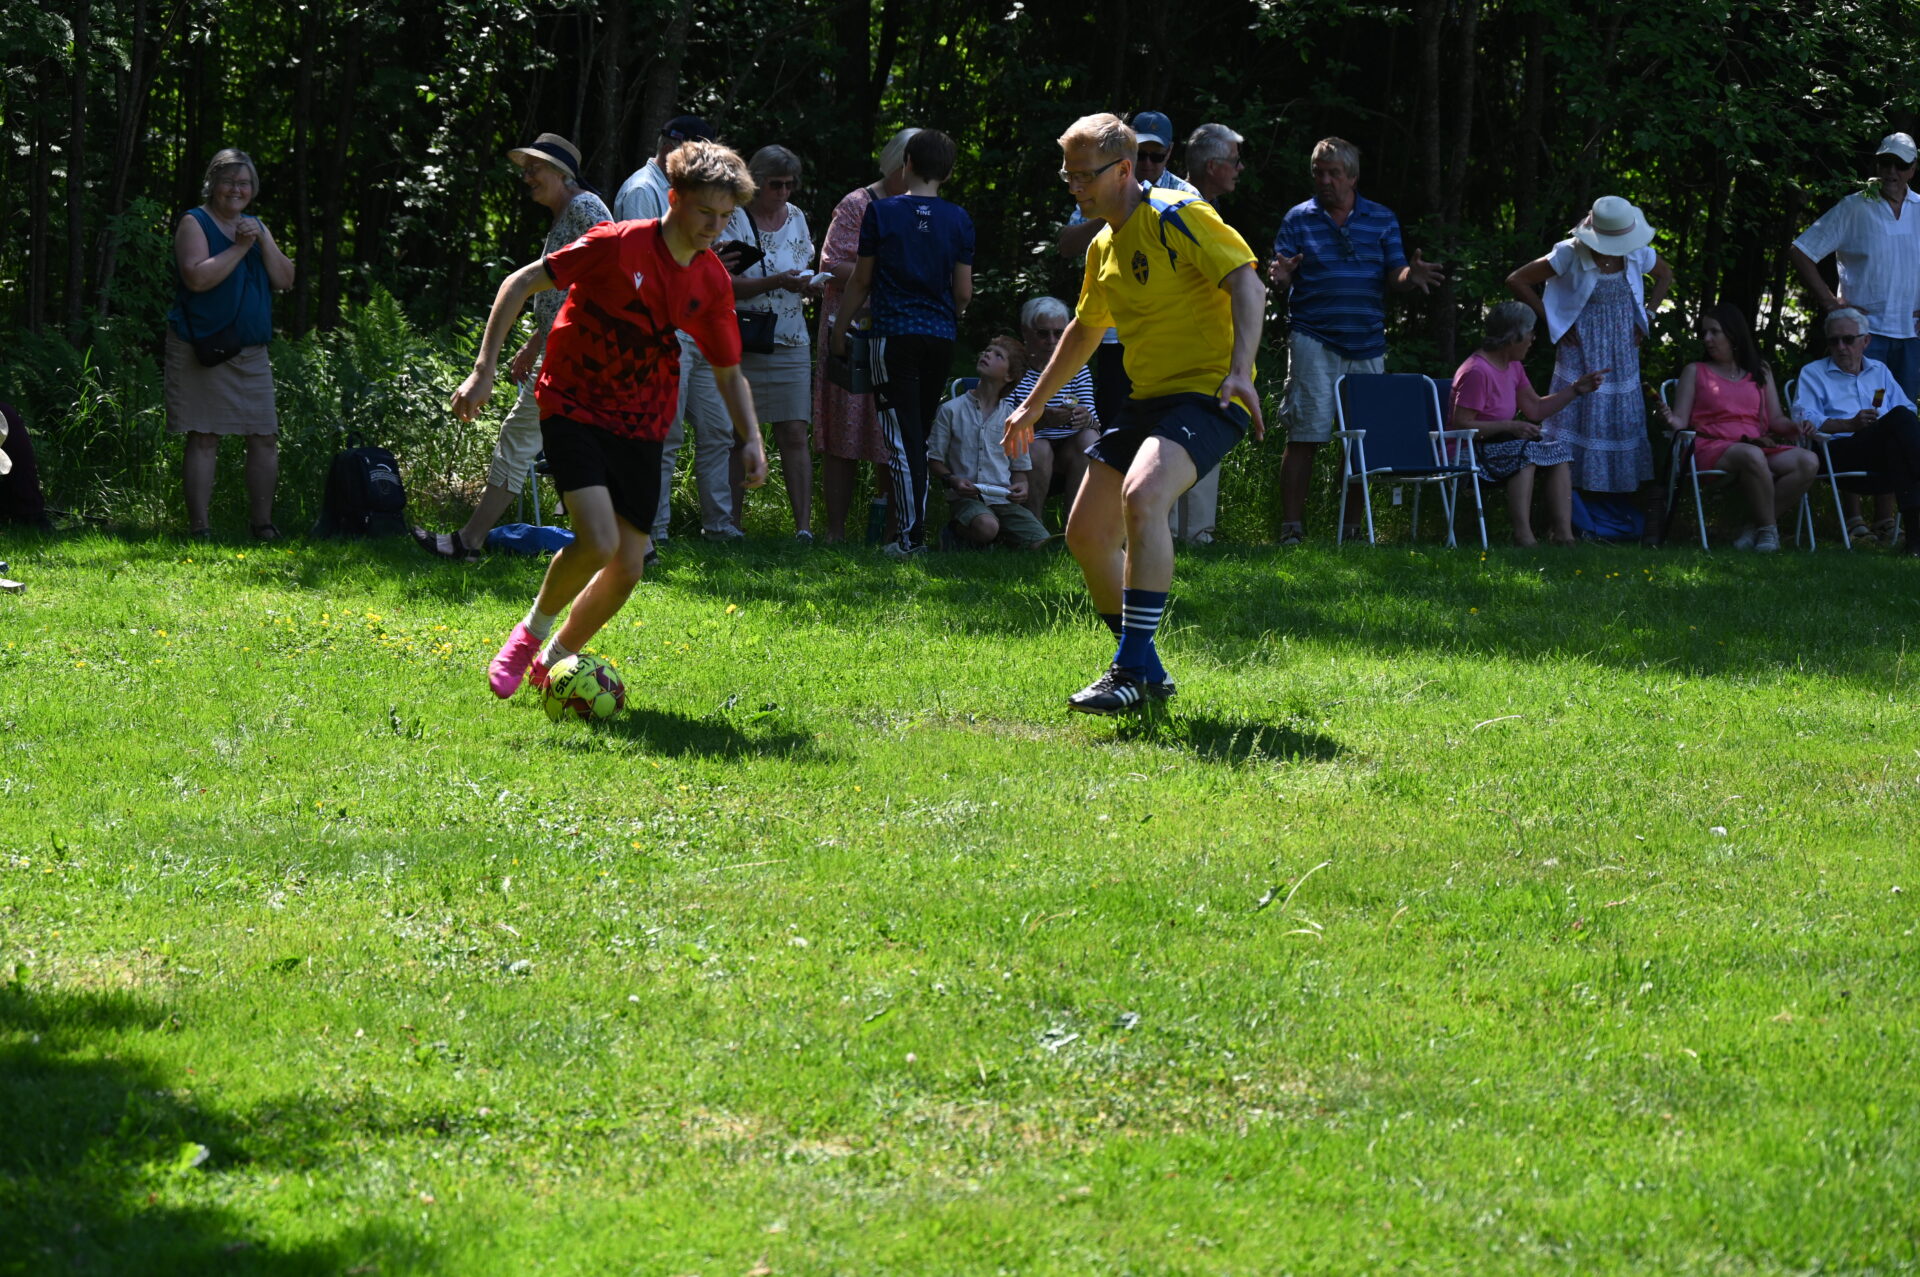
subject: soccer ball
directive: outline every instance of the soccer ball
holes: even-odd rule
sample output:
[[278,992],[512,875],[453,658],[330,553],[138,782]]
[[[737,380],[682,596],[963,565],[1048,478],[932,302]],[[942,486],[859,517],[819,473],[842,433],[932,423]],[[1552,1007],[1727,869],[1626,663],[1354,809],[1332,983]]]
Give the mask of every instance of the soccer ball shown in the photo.
[[553,666],[542,700],[543,709],[551,720],[558,721],[569,715],[584,720],[596,720],[608,718],[624,706],[624,685],[615,670],[604,660],[590,655],[573,655]]

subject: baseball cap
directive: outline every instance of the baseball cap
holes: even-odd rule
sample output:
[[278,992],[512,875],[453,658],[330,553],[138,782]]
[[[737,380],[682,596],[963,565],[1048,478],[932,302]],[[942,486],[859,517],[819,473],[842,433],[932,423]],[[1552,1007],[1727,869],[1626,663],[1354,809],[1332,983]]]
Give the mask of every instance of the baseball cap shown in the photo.
[[702,118],[692,115],[682,115],[669,120],[661,128],[661,136],[677,142],[714,140],[714,131]]
[[1916,155],[1920,155],[1920,148],[1917,148],[1914,138],[1903,132],[1897,132],[1888,135],[1881,140],[1876,149],[1875,154],[1880,155],[1884,154],[1896,156],[1905,164],[1915,163]]
[[1132,118],[1131,125],[1139,142],[1151,141],[1170,149],[1172,144],[1173,130],[1169,117],[1162,113],[1150,110],[1137,112]]

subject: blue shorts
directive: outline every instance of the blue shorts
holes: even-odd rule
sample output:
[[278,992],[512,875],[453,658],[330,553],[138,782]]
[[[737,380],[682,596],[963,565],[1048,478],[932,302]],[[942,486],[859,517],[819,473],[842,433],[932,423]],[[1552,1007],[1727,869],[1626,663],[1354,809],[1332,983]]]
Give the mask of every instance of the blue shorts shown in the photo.
[[1150,437],[1162,437],[1183,447],[1193,462],[1197,478],[1203,477],[1216,467],[1228,451],[1240,441],[1250,425],[1250,416],[1238,402],[1223,410],[1215,396],[1198,393],[1183,393],[1155,398],[1129,400],[1119,426],[1107,432],[1086,450],[1088,455],[1125,475],[1141,445]]

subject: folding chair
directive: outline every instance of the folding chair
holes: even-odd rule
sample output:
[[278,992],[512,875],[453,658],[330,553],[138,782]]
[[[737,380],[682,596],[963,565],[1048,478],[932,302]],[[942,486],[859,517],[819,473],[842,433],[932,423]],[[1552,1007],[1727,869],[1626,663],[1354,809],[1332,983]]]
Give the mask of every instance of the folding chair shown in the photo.
[[539,487],[540,479],[547,471],[544,451],[540,451],[530,463],[526,482],[519,496],[517,507],[517,514],[521,522],[526,522],[527,503],[531,500],[533,518],[531,522],[535,525],[542,525],[541,502]]
[[[1457,545],[1454,528],[1457,487],[1462,478],[1469,482],[1474,497],[1481,547],[1486,548],[1487,536],[1478,483],[1478,468],[1472,450],[1473,431],[1447,428],[1436,380],[1419,374],[1354,374],[1341,376],[1336,384],[1337,430],[1333,433],[1342,445],[1342,513],[1337,543],[1345,540],[1344,502],[1354,485],[1359,485],[1366,510],[1368,542],[1377,542],[1371,504],[1371,479],[1381,478],[1413,486],[1412,531],[1416,540],[1422,489],[1429,485],[1438,486],[1447,525],[1446,545]],[[1456,440],[1465,440],[1465,460],[1450,460]]]
[[975,387],[979,382],[979,377],[956,377],[949,383],[947,399],[953,399]]
[[[1851,535],[1848,527],[1841,491],[1841,480],[1868,481],[1876,478],[1873,472],[1864,470],[1836,471],[1830,453],[1829,444],[1836,436],[1817,428],[1808,438],[1820,456],[1822,474],[1828,478],[1837,522],[1840,528],[1843,544],[1847,549],[1851,550]],[[1789,380],[1786,386],[1787,401],[1791,406],[1797,394],[1797,378]]]
[[[1710,552],[1700,481],[1704,478],[1728,478],[1728,472],[1718,468],[1701,469],[1695,461],[1695,444],[1697,432],[1682,428],[1671,430],[1672,439],[1667,496],[1667,524],[1669,530],[1676,508],[1675,500],[1683,467],[1691,486],[1701,548]],[[1803,531],[1808,549],[1816,548],[1810,503],[1804,496],[1796,511],[1795,539],[1798,544]],[[1661,383],[1659,394],[1662,405],[1670,410],[1678,379],[1669,378]]]

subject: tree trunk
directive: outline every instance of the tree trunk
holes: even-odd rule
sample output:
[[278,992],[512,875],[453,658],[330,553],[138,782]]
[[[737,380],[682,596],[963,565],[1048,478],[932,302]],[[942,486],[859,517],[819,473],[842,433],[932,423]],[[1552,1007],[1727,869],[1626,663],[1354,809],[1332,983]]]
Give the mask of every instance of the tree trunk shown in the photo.
[[[1480,0],[1458,0],[1454,63],[1457,77],[1448,101],[1447,169],[1439,204],[1435,211],[1435,224],[1447,238],[1442,244],[1450,264],[1457,269],[1460,246],[1457,237],[1467,180],[1474,113],[1475,75]],[[1434,334],[1441,368],[1452,367],[1456,361],[1457,312],[1452,274],[1439,286],[1434,315]]]
[[[48,316],[49,264],[49,191],[51,180],[52,133],[45,110],[37,103],[32,109],[33,147],[29,165],[29,200],[28,271],[25,324],[30,331],[40,332]],[[42,85],[55,82],[55,71],[51,63],[42,63],[34,80]]]
[[313,105],[314,64],[318,53],[318,4],[307,4],[300,17],[300,41],[294,91],[293,205],[294,229],[291,255],[296,266],[292,302],[292,333],[296,338],[308,332],[311,315],[312,270],[308,253],[312,238],[310,140]]
[[1524,17],[1521,112],[1516,133],[1518,148],[1515,160],[1515,229],[1524,244],[1544,241],[1539,200],[1540,159],[1545,147],[1543,124],[1547,77],[1545,36],[1547,19],[1545,13],[1533,12]]
[[106,207],[106,223],[97,239],[98,247],[95,276],[96,310],[99,320],[107,318],[120,238],[113,230],[114,221],[125,211],[127,189],[146,118],[160,48],[164,47],[174,19],[183,16],[184,7],[176,3],[157,38],[148,41],[148,0],[135,0],[127,72],[116,74],[119,81],[118,116]]
[[348,25],[332,120],[333,131],[323,178],[325,192],[321,223],[322,240],[317,321],[320,327],[330,329],[338,323],[340,296],[340,259],[343,234],[342,218],[346,179],[346,164],[355,114],[357,109],[356,92],[365,19],[356,16]]
[[667,121],[673,117],[680,88],[680,76],[691,26],[692,0],[673,0],[673,12],[655,44],[655,56],[647,74],[640,119],[640,137],[650,145]]
[[85,140],[87,77],[90,54],[90,0],[76,0],[72,25],[73,45],[71,74],[71,119],[66,178],[68,234],[68,258],[64,312],[66,329],[71,337],[78,338],[84,314],[85,235]]
[[609,9],[606,29],[601,40],[598,137],[591,148],[583,148],[583,154],[593,157],[586,166],[600,186],[608,192],[615,191],[630,170],[622,167],[628,148],[622,126],[623,105],[627,96],[626,70],[628,57],[630,3],[626,0],[614,0]]

